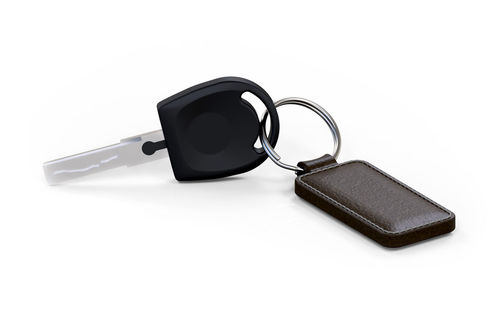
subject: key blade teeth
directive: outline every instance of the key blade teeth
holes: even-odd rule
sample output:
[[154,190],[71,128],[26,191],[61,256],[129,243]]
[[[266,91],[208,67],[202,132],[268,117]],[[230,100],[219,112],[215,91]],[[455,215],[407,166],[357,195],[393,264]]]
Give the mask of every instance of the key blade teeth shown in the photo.
[[154,140],[163,140],[163,134],[161,130],[127,138],[120,141],[120,143],[66,157],[43,163],[44,172],[46,180],[49,185],[56,185],[68,180],[70,180],[91,174],[118,167],[125,166],[130,166],[147,162],[166,157],[167,155],[166,150],[158,151],[151,156],[145,155],[142,151],[142,145],[145,141]]
[[105,170],[125,165],[119,157],[121,145],[116,145],[107,147],[60,159],[44,163],[43,166],[46,180],[51,185],[57,184],[62,182],[68,180],[91,174]]

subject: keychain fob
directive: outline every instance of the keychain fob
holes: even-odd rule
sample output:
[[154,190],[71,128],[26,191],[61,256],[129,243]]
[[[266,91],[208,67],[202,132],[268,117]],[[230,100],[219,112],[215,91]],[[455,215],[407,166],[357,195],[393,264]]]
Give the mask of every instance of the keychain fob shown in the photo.
[[265,124],[266,116],[262,119],[260,139],[263,147],[273,161],[282,168],[293,170],[297,175],[295,182],[295,192],[298,196],[349,226],[384,246],[394,248],[411,244],[453,231],[455,227],[455,214],[386,173],[365,161],[350,161],[338,164],[337,159],[340,149],[340,136],[337,125],[328,112],[314,102],[299,98],[288,98],[276,102],[276,107],[283,105],[298,105],[306,107],[319,114],[328,125],[332,133],[334,141],[334,149],[332,156],[328,154],[315,160],[299,162],[297,166],[286,164],[280,161],[280,157],[269,143],[265,133]]

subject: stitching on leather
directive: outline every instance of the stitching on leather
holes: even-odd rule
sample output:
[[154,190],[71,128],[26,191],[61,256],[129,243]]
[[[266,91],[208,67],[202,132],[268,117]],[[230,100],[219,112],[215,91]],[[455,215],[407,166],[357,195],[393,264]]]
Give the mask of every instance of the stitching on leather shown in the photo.
[[[303,175],[297,177],[298,182],[327,200],[345,210],[348,214],[359,218],[383,232],[391,234],[402,234],[408,232],[413,231],[439,223],[451,218],[452,216],[451,212],[441,207],[432,201],[393,178],[366,162],[354,160],[340,164],[336,164],[320,168]],[[372,221],[364,217],[317,189],[313,186],[302,180],[302,178],[334,168],[338,168],[351,163],[359,163],[368,167],[380,174],[386,178],[404,188],[433,206],[446,213],[448,217],[444,219],[432,222],[401,231],[397,232],[387,230],[376,224]]]

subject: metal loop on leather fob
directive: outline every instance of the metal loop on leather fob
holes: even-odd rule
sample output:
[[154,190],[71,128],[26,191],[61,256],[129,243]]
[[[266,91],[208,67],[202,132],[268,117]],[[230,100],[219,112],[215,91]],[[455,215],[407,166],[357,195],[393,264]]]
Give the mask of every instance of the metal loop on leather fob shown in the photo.
[[[341,143],[340,131],[339,133],[338,127],[331,115],[323,108],[314,102],[303,98],[289,97],[291,98],[285,98],[275,102],[275,107],[277,108],[284,105],[298,105],[310,109],[321,117],[329,127],[333,137],[334,145],[332,156],[336,159],[340,151]],[[262,146],[264,150],[273,162],[282,168],[294,171],[301,171],[302,169],[297,166],[287,164],[280,161],[281,157],[279,156],[271,145],[267,137],[266,128],[266,123],[268,112],[266,111],[263,115],[260,123],[261,129],[259,135]]]

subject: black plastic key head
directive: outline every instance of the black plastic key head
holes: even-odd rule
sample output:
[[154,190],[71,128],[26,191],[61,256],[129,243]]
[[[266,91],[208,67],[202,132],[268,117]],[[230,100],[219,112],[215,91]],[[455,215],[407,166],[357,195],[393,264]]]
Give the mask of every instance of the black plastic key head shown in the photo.
[[273,101],[266,91],[256,84],[246,79],[235,77],[225,77],[203,83],[185,90],[160,102],[157,107],[174,174],[177,180],[194,180],[218,178],[246,172],[258,166],[266,159],[267,155],[263,150],[254,148],[254,144],[259,134],[259,119],[255,110],[250,103],[241,97],[244,92],[250,92],[256,96],[263,102],[270,114],[271,126],[269,140],[273,147],[277,142],[279,131],[279,120]]

